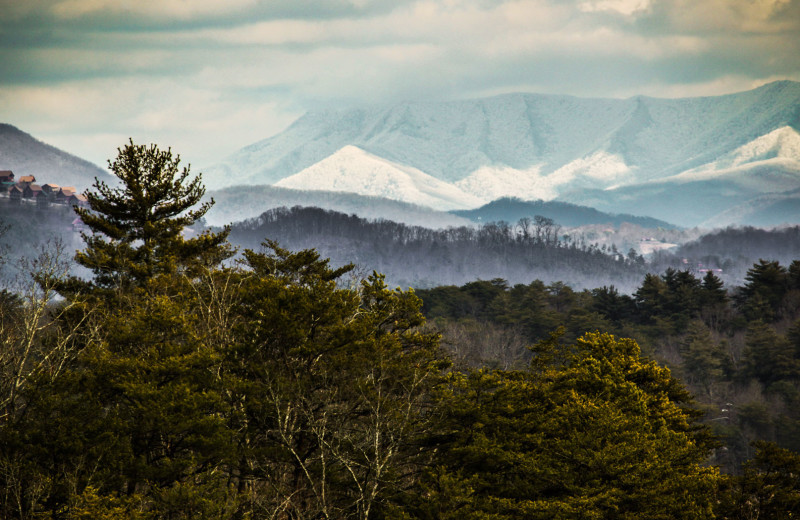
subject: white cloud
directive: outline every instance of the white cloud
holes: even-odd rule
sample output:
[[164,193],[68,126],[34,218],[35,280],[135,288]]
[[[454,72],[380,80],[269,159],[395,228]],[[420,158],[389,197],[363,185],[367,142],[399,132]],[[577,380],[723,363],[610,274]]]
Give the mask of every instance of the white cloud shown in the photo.
[[391,102],[403,99],[468,97],[521,90],[608,97],[710,95],[748,89],[773,79],[800,78],[800,41],[792,29],[800,29],[798,3],[787,0],[521,0],[488,2],[479,0],[334,0],[321,4],[306,0],[197,0],[0,0],[0,18],[8,28],[0,52],[15,59],[0,64],[0,108],[6,120],[41,138],[53,137],[68,150],[100,163],[130,136],[172,146],[194,163],[204,164],[280,130],[305,109],[326,104]]
[[639,12],[646,11],[651,5],[651,0],[589,0],[579,4],[579,8],[586,12],[596,12],[609,11],[618,13],[629,16]]

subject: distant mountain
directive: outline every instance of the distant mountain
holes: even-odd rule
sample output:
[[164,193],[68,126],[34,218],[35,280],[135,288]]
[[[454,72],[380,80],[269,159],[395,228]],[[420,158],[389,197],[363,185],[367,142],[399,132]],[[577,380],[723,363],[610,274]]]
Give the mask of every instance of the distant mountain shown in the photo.
[[446,210],[481,205],[481,199],[462,191],[454,185],[441,181],[414,168],[401,165],[368,153],[354,146],[346,146],[332,155],[296,174],[278,181],[274,186],[298,189],[307,189],[311,187],[317,190],[357,193],[365,195],[387,198],[404,202],[421,204]]
[[11,125],[5,124],[0,124],[0,170],[10,170],[14,172],[16,178],[26,175],[34,175],[38,184],[52,183],[64,186],[74,186],[80,191],[89,187],[93,184],[95,177],[106,182],[112,181],[113,177],[105,171],[91,163],[38,140],[26,133]]
[[[419,103],[309,112],[280,134],[242,149],[220,164],[206,170],[206,180],[211,187],[284,183],[296,188],[315,189],[318,182],[363,194],[376,194],[443,209],[459,202],[464,210],[476,207],[429,178],[444,182],[485,203],[505,196],[529,200],[560,200],[593,207],[606,212],[646,215],[683,225],[695,225],[748,200],[770,193],[783,193],[800,188],[800,155],[797,144],[800,125],[800,82],[779,81],[745,92],[722,96],[676,99],[660,99],[640,96],[628,99],[585,99],[557,95],[511,94],[476,100]],[[686,192],[691,195],[685,205],[668,203]],[[421,179],[435,190],[418,189]],[[701,202],[692,191],[696,188],[705,194]]]
[[713,161],[665,178],[603,190],[576,190],[563,194],[561,198],[577,204],[588,205],[603,211],[621,211],[647,215],[658,218],[667,219],[684,226],[714,226],[734,224],[763,225],[765,221],[776,224],[800,222],[796,215],[772,212],[765,220],[746,208],[765,205],[765,201],[786,200],[786,194],[800,190],[800,133],[794,128],[785,125],[739,147]]
[[597,224],[608,224],[618,227],[624,222],[637,225],[646,228],[656,228],[673,229],[677,227],[667,222],[647,217],[639,217],[631,215],[603,213],[593,208],[557,201],[525,201],[514,198],[502,198],[472,210],[455,210],[450,213],[469,219],[475,222],[491,222],[504,221],[514,224],[524,217],[533,218],[538,215],[552,219],[558,224],[569,227],[576,227]]
[[358,195],[353,193],[315,190],[300,190],[271,186],[236,186],[207,192],[206,199],[214,198],[215,204],[205,217],[209,225],[218,226],[255,217],[271,209],[296,206],[315,207],[347,214],[356,214],[363,218],[376,220],[385,219],[408,225],[432,228],[442,228],[471,225],[469,220],[446,212],[437,211],[430,208],[389,199],[371,196]]
[[711,228],[720,228],[738,225],[747,225],[763,227],[775,227],[800,222],[800,189],[784,194],[771,194],[760,196],[733,207],[716,215],[712,218],[702,223],[700,227]]

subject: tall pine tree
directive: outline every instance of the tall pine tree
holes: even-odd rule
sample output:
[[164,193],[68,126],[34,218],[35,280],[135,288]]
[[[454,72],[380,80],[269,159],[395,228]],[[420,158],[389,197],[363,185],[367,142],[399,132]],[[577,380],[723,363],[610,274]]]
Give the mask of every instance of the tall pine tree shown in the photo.
[[[85,192],[90,208],[76,208],[76,212],[92,233],[83,235],[87,247],[76,255],[76,262],[91,270],[94,276],[91,287],[105,289],[143,286],[148,280],[159,274],[194,273],[202,264],[215,265],[231,255],[227,241],[228,229],[218,233],[205,232],[193,238],[185,238],[186,229],[201,219],[213,204],[213,200],[199,204],[205,192],[200,175],[190,179],[190,167],[180,167],[180,157],[172,154],[171,149],[161,150],[155,145],[135,145],[132,140],[119,150],[117,158],[109,163],[109,169],[120,181],[120,186],[111,186],[96,179],[94,190]],[[73,284],[82,285],[73,280]]]

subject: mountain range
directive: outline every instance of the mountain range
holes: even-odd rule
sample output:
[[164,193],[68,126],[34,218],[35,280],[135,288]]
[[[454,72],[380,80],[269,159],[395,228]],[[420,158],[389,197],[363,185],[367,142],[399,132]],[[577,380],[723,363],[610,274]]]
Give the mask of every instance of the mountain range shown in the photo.
[[[508,222],[534,211],[567,226],[648,217],[638,225],[723,227],[733,224],[768,226],[800,223],[800,83],[780,80],[746,92],[714,97],[663,99],[639,96],[627,99],[588,99],[559,95],[510,94],[481,99],[444,102],[421,102],[309,112],[279,134],[246,147],[216,165],[204,169],[204,181],[217,203],[207,220],[216,225],[253,217],[273,207],[310,206],[429,227],[461,226],[469,220],[485,222],[495,214]],[[17,176],[36,175],[37,181],[88,188],[96,178],[113,183],[111,176],[97,166],[44,143],[9,124],[0,124],[0,169],[12,169]]]
[[557,95],[511,94],[465,101],[401,103],[397,105],[309,112],[279,134],[246,147],[206,171],[205,180],[212,189],[235,185],[272,185],[285,188],[347,192],[387,198],[443,210],[472,209],[502,197],[514,197],[526,200],[556,200],[593,207],[606,212],[649,216],[682,225],[745,224],[754,210],[766,225],[795,221],[798,215],[781,213],[794,205],[794,193],[800,186],[800,82],[779,81],[745,92],[721,96],[675,99],[662,99],[639,96],[627,99],[588,99]]

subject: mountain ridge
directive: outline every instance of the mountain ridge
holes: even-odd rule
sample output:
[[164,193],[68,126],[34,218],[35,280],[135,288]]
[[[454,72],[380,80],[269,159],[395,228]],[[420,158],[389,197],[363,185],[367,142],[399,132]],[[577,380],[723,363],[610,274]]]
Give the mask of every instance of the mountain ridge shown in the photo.
[[[351,145],[402,168],[409,168],[454,186],[486,202],[509,195],[526,199],[562,200],[583,205],[598,192],[608,190],[602,211],[646,215],[648,205],[640,201],[637,206],[612,207],[620,189],[674,177],[698,168],[721,169],[720,159],[784,127],[796,133],[800,127],[800,83],[782,80],[748,91],[721,96],[671,99],[636,96],[626,99],[580,98],[571,96],[515,93],[471,100],[440,102],[408,102],[391,105],[308,112],[281,133],[244,148],[221,163],[205,170],[210,188],[236,184],[272,184],[310,168],[326,178],[323,161]],[[782,164],[763,164],[774,172],[778,191],[791,191],[800,186],[795,170],[800,168],[800,158],[793,151]],[[406,192],[394,197],[444,210],[443,201],[427,201]],[[337,172],[340,177],[357,176],[362,167],[357,161]],[[294,187],[312,188],[315,177],[309,175],[305,186],[297,183]],[[656,218],[675,222],[669,214],[658,214]]]

